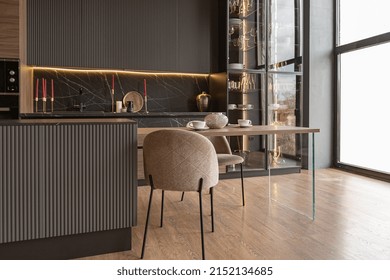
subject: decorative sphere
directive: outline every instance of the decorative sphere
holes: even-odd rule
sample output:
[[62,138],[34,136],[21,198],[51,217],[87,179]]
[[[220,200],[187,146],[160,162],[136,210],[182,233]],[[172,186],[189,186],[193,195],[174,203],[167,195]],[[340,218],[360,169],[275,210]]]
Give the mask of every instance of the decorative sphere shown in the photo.
[[206,124],[209,128],[216,129],[222,128],[226,126],[228,122],[228,117],[221,113],[212,113],[208,115],[207,115],[204,120],[205,120]]

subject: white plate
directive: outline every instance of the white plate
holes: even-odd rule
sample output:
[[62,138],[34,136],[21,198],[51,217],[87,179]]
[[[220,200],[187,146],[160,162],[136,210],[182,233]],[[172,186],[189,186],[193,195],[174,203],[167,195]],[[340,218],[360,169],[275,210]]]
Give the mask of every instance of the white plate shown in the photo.
[[252,124],[248,125],[240,125],[237,127],[243,128],[247,128],[252,127]]
[[239,63],[231,63],[230,65],[229,63],[229,68],[232,69],[243,69],[243,64]]

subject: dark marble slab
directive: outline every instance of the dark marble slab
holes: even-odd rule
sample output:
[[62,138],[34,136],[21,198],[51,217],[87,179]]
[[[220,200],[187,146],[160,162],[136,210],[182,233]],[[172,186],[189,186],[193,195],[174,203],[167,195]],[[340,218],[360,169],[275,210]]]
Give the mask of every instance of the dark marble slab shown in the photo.
[[[54,100],[53,107],[54,111],[63,111],[74,110],[74,105],[79,105],[81,102],[87,105],[85,111],[97,111],[112,112],[112,96],[111,92],[112,82],[112,77],[114,77],[115,89],[115,93],[113,98],[114,102],[122,99],[130,91],[138,91],[143,97],[144,87],[144,78],[147,82],[148,112],[197,112],[196,100],[196,96],[203,91],[209,92],[209,75],[169,74],[162,74],[126,72],[84,71],[45,69],[34,69],[34,97],[35,95],[36,81],[39,80],[38,98],[39,96],[38,108],[38,112],[42,112],[42,78],[47,79],[47,101],[46,110],[51,112],[51,79],[54,83]],[[79,94],[81,88],[83,94]]]
[[203,118],[211,112],[156,112],[146,113],[142,112],[136,113],[116,113],[100,111],[85,111],[81,112],[77,111],[56,111],[52,113],[50,112],[45,113],[41,112],[35,113],[21,113],[19,118],[26,119],[30,119],[53,118],[99,118],[103,117],[112,118],[123,118],[121,117],[130,118],[175,118],[196,117]]

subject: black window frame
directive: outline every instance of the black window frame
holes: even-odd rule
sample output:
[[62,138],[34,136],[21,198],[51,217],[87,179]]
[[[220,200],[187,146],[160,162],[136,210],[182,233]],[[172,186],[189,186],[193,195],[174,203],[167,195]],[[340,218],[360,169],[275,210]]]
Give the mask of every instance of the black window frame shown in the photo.
[[370,177],[390,182],[390,174],[355,166],[340,162],[340,130],[341,120],[340,116],[341,84],[341,55],[350,52],[361,50],[361,49],[373,47],[390,42],[390,32],[384,33],[349,43],[340,45],[340,0],[334,0],[335,8],[335,27],[334,34],[335,38],[334,55],[335,72],[334,76],[335,86],[335,124],[334,139],[335,143],[334,156],[334,166],[343,170]]

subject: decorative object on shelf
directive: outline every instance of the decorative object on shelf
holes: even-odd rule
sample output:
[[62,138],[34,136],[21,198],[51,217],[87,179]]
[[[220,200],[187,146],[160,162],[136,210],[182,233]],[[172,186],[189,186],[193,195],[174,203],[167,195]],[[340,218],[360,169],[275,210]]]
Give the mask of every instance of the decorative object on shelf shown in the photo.
[[208,111],[210,105],[210,101],[211,97],[210,95],[203,91],[202,92],[202,93],[198,95],[197,95],[196,99],[197,107],[200,112],[204,112]]
[[228,117],[221,113],[212,113],[208,115],[207,115],[204,120],[205,120],[206,124],[209,128],[215,129],[222,128],[226,126],[228,122]]
[[54,112],[54,82],[52,78],[51,81],[51,112]]
[[237,104],[228,104],[228,109],[231,110],[237,109]]
[[42,90],[43,94],[42,92],[43,108],[43,112],[46,112],[46,103],[47,99],[46,101],[47,93],[47,83],[46,79],[42,78]]
[[235,69],[242,70],[244,67],[242,63],[230,63],[229,65],[229,69]]
[[250,110],[254,109],[254,105],[252,104],[238,104],[237,107],[238,109],[243,110]]
[[133,101],[128,101],[126,105],[125,103],[127,110],[127,112],[133,113],[134,111]]
[[114,84],[115,78],[113,74],[112,77],[112,82],[111,95],[112,111],[112,112],[116,111],[114,109],[114,96],[115,92],[114,88]]
[[146,79],[144,79],[144,92],[145,108],[145,113],[149,114],[147,113],[149,113],[148,111],[147,102],[148,104],[147,92]]
[[39,80],[37,77],[36,82],[36,83],[35,100],[34,98],[35,102],[35,112],[38,112],[38,105],[39,97],[38,99],[39,84]]
[[121,113],[122,109],[122,103],[123,105],[122,101],[116,101],[116,113]]
[[[133,112],[137,112],[141,110],[144,104],[144,99],[143,99],[141,94],[135,91],[130,91],[124,96],[123,100],[123,104],[128,104],[129,101],[132,101],[133,105]],[[128,106],[129,108],[129,105]]]

